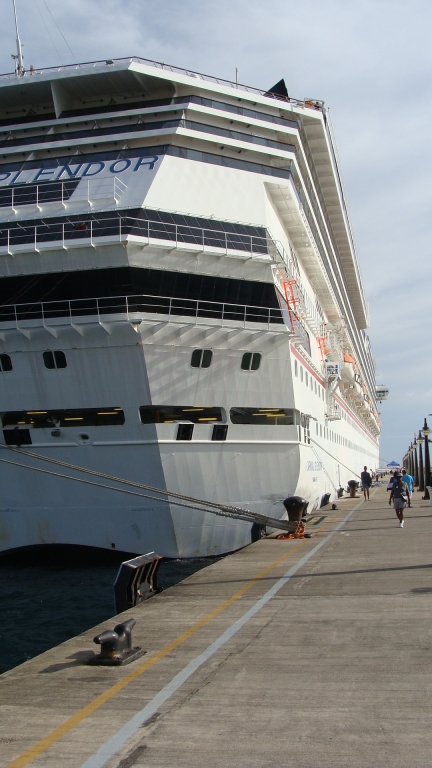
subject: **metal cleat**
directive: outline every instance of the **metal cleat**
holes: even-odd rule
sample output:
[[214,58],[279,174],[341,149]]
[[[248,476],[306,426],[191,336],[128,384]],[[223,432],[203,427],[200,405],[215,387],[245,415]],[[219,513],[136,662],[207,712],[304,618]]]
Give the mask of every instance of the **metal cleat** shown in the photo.
[[132,647],[132,636],[131,631],[136,623],[136,619],[132,618],[122,623],[118,624],[113,630],[108,630],[103,632],[94,638],[95,643],[101,645],[101,650],[100,654],[91,658],[88,663],[92,665],[117,666],[128,664],[146,653],[141,647]]

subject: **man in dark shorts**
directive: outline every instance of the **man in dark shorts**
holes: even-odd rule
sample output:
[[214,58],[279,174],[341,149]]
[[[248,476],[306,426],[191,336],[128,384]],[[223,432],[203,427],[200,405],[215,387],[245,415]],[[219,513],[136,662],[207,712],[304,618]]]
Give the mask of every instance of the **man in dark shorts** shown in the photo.
[[390,493],[389,504],[390,506],[392,499],[396,514],[399,520],[399,528],[404,528],[404,515],[403,511],[406,506],[410,507],[410,492],[407,484],[402,480],[402,473],[397,473],[396,480]]
[[369,490],[372,484],[372,479],[370,474],[367,470],[367,466],[364,466],[364,470],[361,474],[361,487],[364,493],[364,500],[369,500]]

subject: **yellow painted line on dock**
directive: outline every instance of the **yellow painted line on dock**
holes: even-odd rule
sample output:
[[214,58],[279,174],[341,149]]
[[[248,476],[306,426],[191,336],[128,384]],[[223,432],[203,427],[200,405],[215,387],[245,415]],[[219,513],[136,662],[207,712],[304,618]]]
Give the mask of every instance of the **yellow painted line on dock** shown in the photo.
[[[295,546],[264,569],[254,578],[236,592],[228,599],[193,625],[146,661],[142,663],[134,670],[78,711],[34,745],[8,764],[4,768],[24,768],[38,756],[49,748],[93,713],[159,661],[184,642],[241,597],[272,570],[311,540],[303,539]],[[320,530],[322,530],[330,525],[339,517],[348,510],[344,509],[325,523]]]

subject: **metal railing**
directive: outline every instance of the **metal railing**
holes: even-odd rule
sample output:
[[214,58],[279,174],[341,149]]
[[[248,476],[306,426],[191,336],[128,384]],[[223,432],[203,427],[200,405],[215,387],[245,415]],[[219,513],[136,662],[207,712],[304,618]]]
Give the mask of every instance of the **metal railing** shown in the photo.
[[259,236],[198,227],[147,219],[139,219],[131,217],[96,215],[92,217],[86,214],[82,217],[60,221],[49,220],[35,225],[25,224],[14,224],[0,229],[0,249],[12,255],[16,246],[19,250],[24,246],[37,251],[57,245],[65,250],[73,243],[80,244],[88,241],[91,246],[111,240],[122,242],[134,237],[149,244],[154,240],[167,241],[175,248],[188,245],[197,246],[203,250],[207,248],[216,249],[227,253],[232,250],[261,255],[269,255],[269,238]]
[[142,314],[166,315],[168,319],[180,316],[193,318],[195,323],[200,318],[221,320],[223,325],[234,321],[238,323],[259,323],[267,326],[284,323],[280,309],[250,305],[163,296],[144,295],[106,297],[6,305],[0,306],[0,324],[11,323],[18,328],[28,321],[42,320],[44,325],[49,325],[51,321],[67,317],[72,325],[77,318],[94,317],[98,323],[110,315],[123,315],[128,322],[140,324],[142,318],[136,317]]
[[81,218],[57,222],[49,220],[43,224],[18,226],[8,229],[0,229],[0,250],[11,255],[26,248],[38,251],[56,246],[66,250],[73,245],[80,246],[89,245],[93,247],[106,244],[111,241],[120,242],[137,241],[146,245],[158,245],[167,243],[174,249],[190,248],[202,252],[210,251],[219,255],[225,255],[235,252],[252,257],[266,256],[283,271],[287,278],[296,280],[299,302],[299,322],[303,325],[303,318],[307,317],[314,333],[320,324],[321,319],[315,309],[306,307],[306,294],[299,275],[293,267],[292,259],[286,252],[281,243],[274,240],[268,234],[264,237],[231,231],[230,232],[146,219],[138,219],[130,217],[100,215],[94,214],[92,218],[87,214]]
[[[102,66],[112,66],[120,62],[139,63],[146,65],[150,65],[156,68],[218,84],[219,85],[226,86],[237,90],[241,90],[299,106],[307,106],[324,111],[323,102],[319,100],[311,99],[296,99],[291,97],[277,96],[273,96],[267,91],[263,90],[244,84],[205,74],[160,62],[139,57],[125,57],[116,59],[95,61],[69,65],[64,65],[57,67],[52,67],[37,69],[30,71],[25,71],[23,77],[35,77],[39,74],[71,71],[79,71],[84,68],[94,68]],[[16,73],[7,73],[0,76],[0,82],[4,79],[9,80],[16,77]],[[21,83],[23,78],[18,78]]]
[[90,204],[99,200],[111,200],[118,203],[127,186],[119,177],[96,179],[86,179],[78,178],[62,181],[49,181],[11,186],[0,187],[0,210],[5,209],[16,210],[22,207],[33,206],[40,210],[49,203],[57,203],[65,208],[69,204],[86,202]]

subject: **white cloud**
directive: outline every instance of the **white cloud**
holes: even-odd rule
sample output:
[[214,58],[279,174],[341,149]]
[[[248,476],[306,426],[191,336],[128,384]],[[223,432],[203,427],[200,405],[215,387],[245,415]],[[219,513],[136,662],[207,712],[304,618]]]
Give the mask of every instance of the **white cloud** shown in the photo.
[[[381,382],[390,385],[392,399],[381,406],[383,422],[382,456],[399,459],[432,406],[430,338],[431,319],[430,274],[432,229],[430,172],[432,156],[429,125],[432,111],[431,49],[429,37],[432,18],[432,5],[424,0],[325,0],[218,0],[161,0],[156,4],[146,0],[45,0],[74,53],[80,61],[137,55],[232,79],[238,66],[239,80],[265,89],[284,76],[291,95],[320,97],[330,105],[363,279],[371,311],[371,336]],[[42,0],[17,0],[26,65],[49,66],[71,62],[71,55]],[[2,0],[2,23],[0,33],[0,71],[11,71],[15,37],[11,2]],[[60,55],[55,54],[51,37]]]

